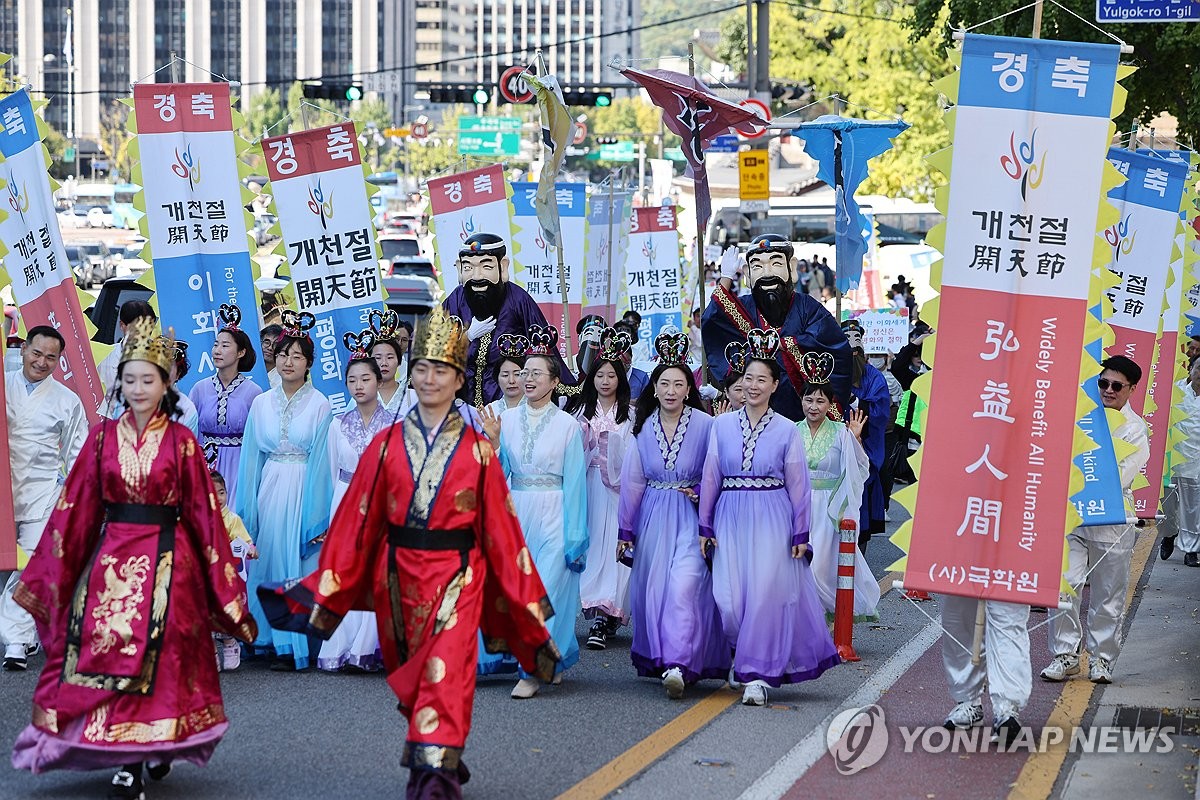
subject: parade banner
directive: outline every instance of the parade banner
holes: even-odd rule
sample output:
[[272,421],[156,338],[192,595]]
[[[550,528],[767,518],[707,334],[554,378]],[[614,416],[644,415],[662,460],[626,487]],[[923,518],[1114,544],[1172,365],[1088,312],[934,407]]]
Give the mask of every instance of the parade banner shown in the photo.
[[630,229],[628,250],[625,266],[625,280],[628,302],[620,311],[631,310],[643,316],[638,338],[646,343],[651,353],[654,338],[666,328],[682,329],[681,288],[681,263],[675,206],[635,208]]
[[547,320],[561,331],[560,344],[565,345],[566,336],[572,335],[581,316],[588,236],[586,210],[587,198],[586,185],[581,183],[560,183],[554,187],[564,250],[563,261],[565,267],[569,312],[564,325],[557,247],[551,244],[540,222],[535,202],[539,188],[538,183],[517,182],[512,184],[513,231],[511,253],[512,265],[511,280],[526,289],[540,307]]
[[[1073,462],[1083,477],[1083,487],[1072,496],[1071,500],[1084,526],[1124,524],[1132,510],[1126,508],[1121,483],[1113,431],[1125,421],[1119,411],[1105,408],[1101,400],[1097,379],[1099,375],[1090,375],[1083,380],[1082,388],[1092,406],[1077,423],[1079,429],[1094,443],[1095,447],[1076,455]],[[1103,316],[1101,306],[1096,305],[1089,312],[1089,317],[1100,329],[1101,336],[1088,343],[1086,351],[1096,364],[1103,359],[1104,336],[1111,340],[1112,330],[1100,325]]]
[[[221,304],[237,304],[243,311],[243,324],[252,341],[258,341],[256,292],[249,250],[229,83],[199,83],[195,84],[136,84],[133,89],[134,123],[138,161],[133,180],[143,186],[138,207],[146,213],[140,224],[147,241],[142,256],[152,258],[152,274],[143,280],[153,286],[163,332],[173,329],[177,338],[188,342],[193,363],[189,374],[179,381],[178,389],[186,394],[195,383],[216,373],[210,352],[221,325],[218,314]],[[251,376],[260,387],[268,386],[265,366],[259,358]]]
[[447,295],[459,285],[456,263],[460,247],[465,239],[477,233],[494,233],[508,241],[511,237],[511,210],[508,198],[508,186],[502,165],[496,164],[487,167],[427,181],[427,187],[432,215],[430,228],[434,235],[435,248],[440,278]]
[[370,311],[383,309],[377,247],[354,123],[348,122],[261,140],[299,312],[312,313],[317,321],[310,333],[318,353],[312,373],[313,385],[327,397],[335,415],[354,407],[343,382],[346,356],[341,339],[346,332],[357,333],[368,327]]
[[954,148],[930,159],[951,178],[948,190],[937,194],[947,221],[929,240],[946,257],[932,277],[942,296],[924,307],[922,316],[939,330],[923,348],[933,369],[913,386],[929,405],[917,467],[919,482],[895,495],[914,515],[892,539],[906,551],[905,588],[1057,607],[1067,532],[1080,522],[1068,500],[1083,481],[1071,464],[1076,448],[1079,391],[1092,268],[1102,242],[1096,233],[1110,218],[1100,213],[1105,194],[1120,177],[1103,158],[1114,131],[1110,119],[1122,102],[1116,93],[1119,46],[966,34],[959,73],[934,85],[954,102]]
[[[22,568],[29,555],[18,549],[12,485],[7,413],[0,422],[0,572]],[[0,404],[6,404],[4,381],[0,381]],[[4,251],[0,245],[0,255]]]
[[98,420],[97,411],[104,398],[90,339],[95,330],[83,312],[59,229],[47,167],[48,158],[28,91],[23,89],[0,99],[0,152],[3,156],[0,171],[6,216],[0,220],[0,240],[7,248],[4,258],[4,267],[11,280],[13,300],[19,308],[24,330],[40,325],[50,325],[63,336],[66,345],[60,358],[56,377],[79,396],[91,425]]
[[[1129,399],[1134,411],[1145,418],[1150,429],[1150,458],[1143,473],[1149,484],[1135,490],[1135,509],[1137,516],[1152,518],[1157,512],[1166,446],[1166,425],[1155,425],[1159,404],[1154,400],[1160,385],[1155,372],[1156,347],[1164,318],[1162,314],[1188,167],[1183,162],[1167,160],[1158,155],[1111,148],[1108,159],[1128,180],[1108,194],[1120,214],[1120,221],[1104,230],[1104,238],[1111,251],[1109,268],[1122,282],[1108,294],[1114,309],[1108,321],[1116,337],[1107,354],[1127,356],[1143,369],[1143,377]],[[1169,392],[1163,400],[1169,408]]]
[[587,221],[588,228],[584,298],[585,314],[598,314],[611,324],[615,320],[616,304],[619,293],[625,258],[625,248],[629,231],[631,194],[627,192],[611,192],[599,191],[590,197]]
[[895,354],[908,344],[910,324],[909,309],[881,308],[883,309],[842,309],[842,320],[857,319],[864,328],[863,346],[865,354],[882,353]]

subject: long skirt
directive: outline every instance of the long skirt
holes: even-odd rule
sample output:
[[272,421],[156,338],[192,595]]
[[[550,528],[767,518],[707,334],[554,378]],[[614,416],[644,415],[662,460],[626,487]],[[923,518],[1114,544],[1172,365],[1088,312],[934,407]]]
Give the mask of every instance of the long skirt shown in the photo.
[[598,468],[590,468],[586,477],[589,544],[586,566],[580,578],[581,605],[585,612],[600,613],[628,622],[629,616],[629,587],[631,571],[627,566],[616,561],[616,547],[618,536],[618,517],[619,493],[608,488],[604,483]]

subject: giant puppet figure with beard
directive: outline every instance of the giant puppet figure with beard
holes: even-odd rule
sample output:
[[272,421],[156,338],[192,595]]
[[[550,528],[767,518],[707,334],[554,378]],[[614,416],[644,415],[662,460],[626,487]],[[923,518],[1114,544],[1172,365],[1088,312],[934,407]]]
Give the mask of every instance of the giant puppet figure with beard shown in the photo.
[[870,464],[869,478],[865,484],[860,510],[859,545],[864,552],[871,535],[884,532],[886,522],[883,491],[880,474],[886,451],[886,431],[891,414],[891,396],[886,379],[880,371],[868,362],[863,345],[865,330],[857,319],[843,321],[841,326],[852,353],[852,369],[851,384],[852,404],[868,415],[861,439]]
[[729,368],[724,349],[731,341],[744,342],[749,331],[755,328],[776,330],[782,340],[777,357],[783,369],[779,388],[772,397],[771,405],[779,413],[796,421],[804,419],[798,390],[807,380],[804,368],[804,354],[810,352],[830,352],[835,359],[835,367],[831,382],[838,399],[844,408],[853,398],[850,386],[852,363],[850,347],[833,317],[819,301],[802,291],[795,291],[796,274],[792,266],[793,248],[787,239],[776,234],[765,234],[754,238],[747,253],[746,264],[751,291],[740,296],[734,295],[733,284],[738,265],[735,250],[731,248],[722,260],[720,281],[702,318],[701,331],[709,369],[719,382],[724,382]]
[[[478,233],[466,239],[459,252],[456,264],[461,284],[453,290],[442,305],[447,312],[460,318],[468,330],[469,346],[465,386],[466,400],[479,409],[502,396],[492,367],[500,358],[498,343],[501,335],[508,333],[523,335],[534,325],[545,327],[549,324],[536,302],[525,290],[509,281],[509,261],[504,240],[496,234]],[[563,388],[574,385],[576,379],[559,357]]]

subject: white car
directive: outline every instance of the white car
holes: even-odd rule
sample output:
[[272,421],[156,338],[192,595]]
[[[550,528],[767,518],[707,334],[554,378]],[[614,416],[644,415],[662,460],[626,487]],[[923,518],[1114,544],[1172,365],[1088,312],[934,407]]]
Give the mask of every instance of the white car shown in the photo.
[[87,222],[89,227],[94,228],[113,228],[113,217],[111,209],[100,206],[95,206],[87,210]]

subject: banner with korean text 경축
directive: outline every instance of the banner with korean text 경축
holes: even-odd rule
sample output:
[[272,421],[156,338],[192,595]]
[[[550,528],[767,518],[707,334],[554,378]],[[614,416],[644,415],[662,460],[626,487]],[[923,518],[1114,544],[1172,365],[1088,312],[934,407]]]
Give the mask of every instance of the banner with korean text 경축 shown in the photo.
[[[153,258],[152,277],[163,332],[173,329],[176,338],[188,342],[191,370],[178,384],[184,394],[197,382],[215,374],[211,351],[221,324],[218,313],[221,304],[235,304],[242,310],[242,327],[254,342],[258,340],[258,311],[243,205],[229,83],[199,83],[195,84],[136,84],[132,90],[139,162],[133,179],[143,187],[140,200],[145,214],[142,231],[148,239],[146,249]],[[265,366],[259,358],[251,375],[259,387],[268,387]]]
[[564,325],[557,248],[550,244],[541,226],[535,205],[539,183],[513,182],[511,200],[513,210],[511,260],[511,279],[526,290],[539,305],[548,322],[561,330],[560,346],[565,347],[567,335],[572,335],[581,316],[588,236],[586,211],[587,201],[586,185],[582,183],[558,183],[555,188],[561,234],[569,311]]
[[493,233],[504,238],[508,245],[508,256],[510,260],[510,280],[512,276],[511,209],[508,197],[509,187],[502,165],[496,164],[487,167],[429,180],[427,186],[431,212],[430,228],[434,235],[434,246],[440,277],[446,294],[451,293],[459,284],[456,262],[461,245],[469,237],[477,233]]
[[610,324],[615,321],[615,309],[621,286],[630,221],[630,192],[612,192],[610,205],[610,194],[603,189],[591,195],[588,209],[586,271],[584,286],[584,314],[599,314]]
[[1115,46],[966,34],[959,73],[934,84],[953,101],[954,148],[930,159],[951,180],[948,189],[937,194],[947,222],[929,242],[946,256],[932,274],[942,296],[922,310],[937,332],[924,348],[933,370],[913,385],[928,404],[917,484],[896,494],[915,515],[893,538],[905,551],[905,588],[1056,607],[1061,583],[1065,532],[1079,523],[1068,500],[1082,480],[1072,467],[1090,281],[1099,241],[1100,205],[1116,176],[1103,157],[1112,135],[1119,48]]
[[70,264],[65,252],[55,210],[47,167],[47,157],[28,90],[23,89],[0,99],[0,178],[4,185],[0,191],[7,216],[0,220],[0,241],[8,248],[4,256],[4,266],[11,280],[13,300],[19,308],[24,330],[40,325],[49,325],[62,334],[66,342],[55,377],[79,395],[90,424],[98,419],[97,410],[104,399],[90,340],[94,328],[83,313]]
[[631,222],[628,248],[625,265],[625,280],[628,302],[618,309],[618,314],[630,310],[638,312],[642,318],[638,337],[646,343],[653,354],[653,339],[666,328],[672,327],[677,331],[682,330],[681,279],[680,243],[677,227],[676,208],[672,206],[635,208]]
[[334,415],[354,407],[344,384],[345,366],[349,356],[341,341],[345,332],[357,333],[368,327],[370,311],[383,308],[383,301],[374,228],[354,124],[347,122],[261,140],[298,310],[315,315],[316,325],[309,333],[316,347],[316,360],[312,370],[312,384],[328,398]]
[[[1115,335],[1115,341],[1107,349],[1108,355],[1125,355],[1141,367],[1144,375],[1129,400],[1133,410],[1145,418],[1150,429],[1150,458],[1143,473],[1148,483],[1134,488],[1135,513],[1140,517],[1153,518],[1157,512],[1166,447],[1167,425],[1155,425],[1156,418],[1165,419],[1170,409],[1165,407],[1160,418],[1155,389],[1169,384],[1171,380],[1157,382],[1154,367],[1156,346],[1163,323],[1163,309],[1188,167],[1186,163],[1164,159],[1160,155],[1110,148],[1109,160],[1128,180],[1108,193],[1110,201],[1119,209],[1120,221],[1105,228],[1104,239],[1110,250],[1109,270],[1121,280],[1108,294],[1114,309],[1107,321]],[[1164,397],[1164,404],[1169,407],[1169,390]]]

